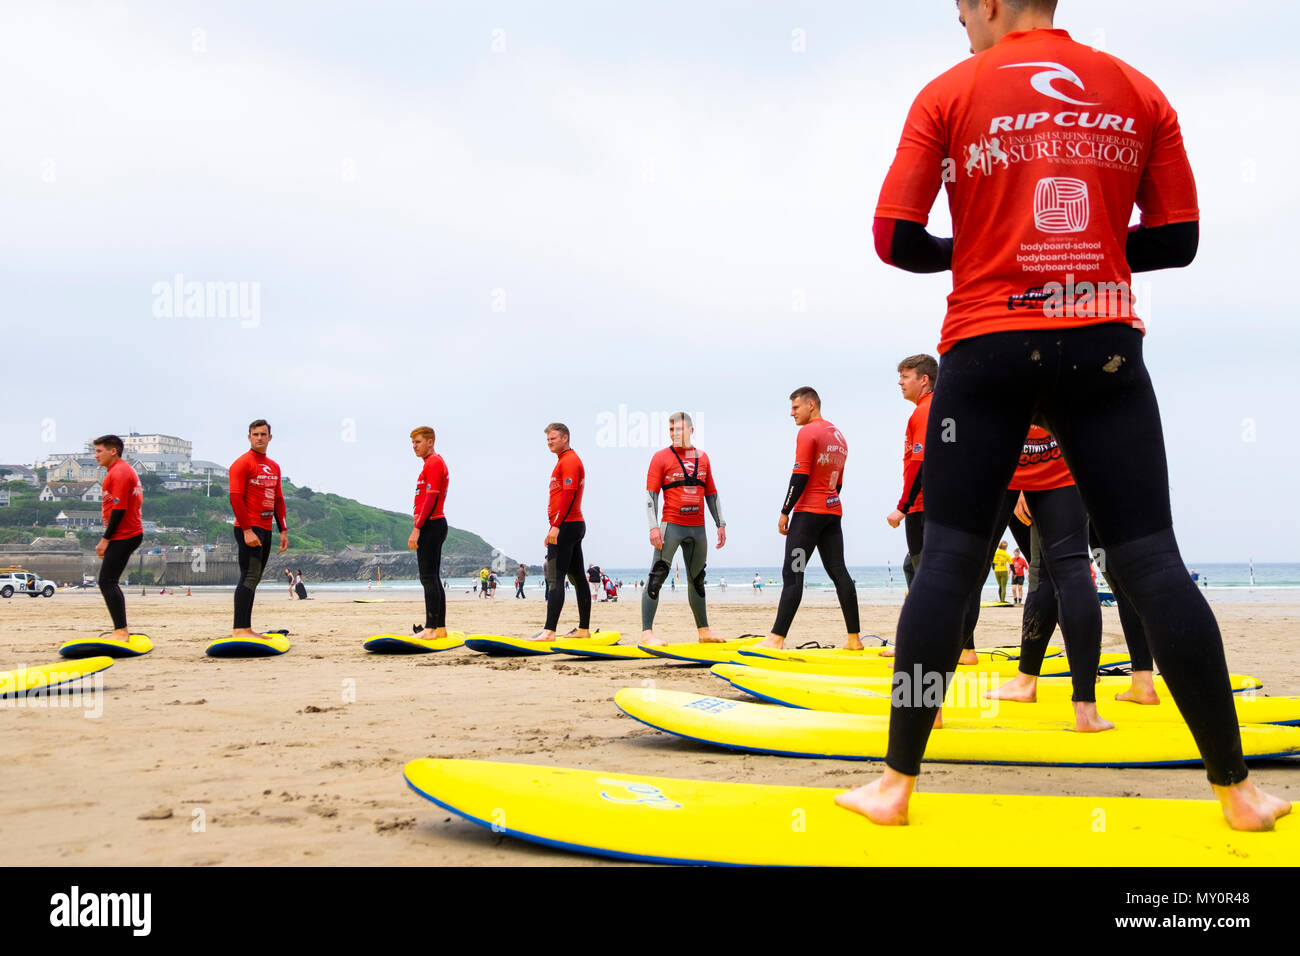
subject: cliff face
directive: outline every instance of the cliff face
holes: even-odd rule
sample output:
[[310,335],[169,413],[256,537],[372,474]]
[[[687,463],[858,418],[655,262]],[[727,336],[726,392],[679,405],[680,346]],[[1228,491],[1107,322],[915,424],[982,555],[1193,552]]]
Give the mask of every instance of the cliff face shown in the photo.
[[[386,579],[417,579],[418,570],[415,552],[367,552],[346,550],[335,554],[295,554],[292,549],[284,555],[273,554],[263,577],[263,584],[284,583],[283,569],[302,570],[305,583],[372,581],[381,574]],[[125,575],[136,584],[142,569],[151,584],[172,587],[208,585],[233,586],[239,578],[236,552],[223,546],[214,551],[170,551],[159,554],[137,552],[131,559]],[[0,546],[0,566],[19,566],[54,581],[80,583],[83,574],[96,577],[100,563],[93,551],[81,551],[74,542],[40,539],[31,546]],[[502,578],[512,578],[519,562],[489,548],[482,552],[443,555],[442,567],[443,577],[463,577],[489,566]],[[538,568],[529,568],[529,574],[540,573]]]

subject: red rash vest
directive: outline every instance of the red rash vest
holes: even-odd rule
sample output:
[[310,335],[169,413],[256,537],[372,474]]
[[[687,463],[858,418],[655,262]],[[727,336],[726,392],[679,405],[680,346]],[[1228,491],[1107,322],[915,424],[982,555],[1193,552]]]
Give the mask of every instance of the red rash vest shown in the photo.
[[281,486],[281,475],[279,466],[267,456],[250,449],[232,464],[229,471],[230,498],[236,527],[245,530],[256,528],[271,529],[272,517],[282,533],[286,531],[286,512]]
[[132,467],[119,458],[108,470],[101,486],[102,497],[101,502],[103,523],[107,529],[112,511],[125,509],[125,514],[110,540],[123,540],[133,538],[143,533],[142,514],[143,491],[138,475]]
[[797,435],[796,458],[792,473],[809,475],[807,485],[792,509],[792,513],[803,512],[842,515],[842,508],[837,487],[842,485],[847,452],[847,444],[841,433],[828,421],[820,419],[802,426]]
[[434,452],[424,458],[424,463],[417,481],[413,510],[415,528],[422,528],[428,520],[444,518],[444,506],[449,483],[449,472],[443,458]]
[[[656,452],[649,465],[646,487],[649,492],[663,492],[662,522],[695,528],[705,524],[704,511],[705,498],[717,493],[708,455],[694,448],[681,449],[670,446]],[[689,476],[697,479],[703,484],[685,484],[674,487],[665,486],[686,481]]]
[[940,187],[946,188],[954,232],[952,259],[953,285],[937,351],[944,353],[961,339],[1008,330],[1069,328],[1118,321],[1146,331],[1135,311],[1125,250],[1130,218],[1136,203],[1144,228],[1199,220],[1197,193],[1175,112],[1155,83],[1119,59],[1072,40],[1065,30],[1012,32],[990,49],[970,57],[928,84],[912,104],[894,161],[881,190],[876,218],[925,224]]
[[581,511],[581,503],[585,482],[585,470],[576,452],[569,448],[559,455],[549,483],[548,520],[551,525],[557,527],[563,523],[584,521]]

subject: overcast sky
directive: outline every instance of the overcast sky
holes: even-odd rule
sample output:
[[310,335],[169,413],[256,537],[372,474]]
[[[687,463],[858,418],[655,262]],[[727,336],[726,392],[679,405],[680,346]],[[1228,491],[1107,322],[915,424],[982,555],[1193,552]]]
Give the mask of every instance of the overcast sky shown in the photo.
[[[270,451],[293,481],[401,511],[409,508],[418,467],[406,436],[415,425],[432,424],[451,472],[447,517],[517,557],[540,562],[550,468],[542,426],[563,420],[587,468],[588,558],[610,567],[649,561],[641,491],[650,454],[668,439],[636,431],[637,417],[683,409],[695,414],[720,487],[730,540],[714,565],[779,564],[775,525],[793,454],[788,392],[812,384],[850,447],[843,499],[849,564],[897,563],[906,546],[883,520],[901,490],[901,437],[910,406],[898,397],[896,361],[936,347],[949,276],[910,276],[882,265],[871,250],[871,213],[909,104],[922,85],[969,53],[952,2],[691,2],[168,3],[6,3],[0,13],[1,153],[0,307],[5,317],[0,462],[28,462],[106,431],[164,432],[193,440],[195,456],[227,463],[246,449],[246,423],[265,416],[275,427]],[[1176,529],[1188,561],[1297,561],[1296,476],[1300,472],[1295,233],[1297,217],[1297,11],[1292,1],[1227,4],[1061,0],[1057,25],[1135,65],[1160,85],[1179,112],[1200,192],[1203,242],[1192,268],[1141,276],[1137,287],[1169,449]],[[244,283],[245,310],[190,316],[166,295],[177,275],[185,282]],[[948,235],[942,198],[930,228]]]

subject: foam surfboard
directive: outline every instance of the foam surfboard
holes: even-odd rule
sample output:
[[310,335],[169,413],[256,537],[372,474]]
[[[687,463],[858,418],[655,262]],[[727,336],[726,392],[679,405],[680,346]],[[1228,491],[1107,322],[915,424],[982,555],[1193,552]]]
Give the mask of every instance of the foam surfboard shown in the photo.
[[113,665],[114,660],[107,656],[97,656],[64,661],[30,668],[24,667],[0,672],[0,697],[17,696],[59,686],[102,671]]
[[567,639],[555,642],[555,652],[584,658],[625,660],[654,659],[654,655],[635,645],[590,646],[588,642]]
[[[860,674],[820,673],[777,666],[757,668],[744,664],[728,664],[714,665],[711,671],[714,675],[730,682],[732,676],[747,670],[778,674],[808,682],[820,682],[858,687],[879,688],[891,688],[892,674],[864,675]],[[970,698],[1011,678],[1002,675],[973,672],[957,672],[950,686],[950,693],[959,692]],[[1073,683],[1067,678],[1055,677],[1038,681],[1037,694],[1040,701],[1047,699],[1071,699]],[[1129,688],[1131,683],[1129,677],[1113,676],[1098,677],[1095,687],[1098,700],[1111,699],[1116,694]],[[1234,694],[1247,697],[1256,696],[1263,683],[1256,678],[1238,674],[1228,674]],[[1167,685],[1160,676],[1155,676],[1154,686],[1158,694],[1172,701]],[[970,688],[963,688],[962,684],[969,684]]]
[[[790,756],[856,760],[884,760],[888,742],[889,717],[803,710],[652,688],[626,688],[616,693],[615,704],[630,716],[658,730],[727,749]],[[1120,767],[1201,764],[1201,758],[1189,730],[1180,724],[1131,722],[1102,733],[1077,733],[1070,730],[1071,722],[1017,720],[999,715],[993,719],[945,720],[943,728],[931,733],[924,757],[925,761],[1030,765]],[[1269,725],[1249,725],[1239,728],[1246,760],[1283,757],[1300,754],[1300,728]]]
[[[1300,858],[1300,813],[1281,818],[1272,833],[1241,833],[1228,828],[1215,801],[1048,796],[1017,796],[918,792],[912,797],[908,827],[880,827],[832,802],[840,789],[715,782],[471,760],[419,759],[406,764],[404,778],[413,791],[442,808],[498,833],[546,846],[615,859],[674,864],[793,866],[1059,867],[1074,866],[1115,867],[1116,861],[1133,860],[1160,867],[1291,866]],[[975,826],[981,838],[970,839]]]
[[494,656],[541,656],[556,653],[558,645],[602,647],[616,645],[621,637],[621,632],[593,632],[589,638],[560,638],[555,641],[543,642],[505,636],[477,634],[468,636],[464,645],[472,650]]
[[763,639],[764,635],[747,635],[736,640],[709,643],[695,642],[676,642],[665,645],[636,645],[653,656],[695,663],[721,663],[730,661],[737,652],[754,644]]
[[[885,647],[867,647],[862,650],[849,650],[843,647],[823,648],[800,648],[776,649],[751,646],[742,649],[745,656],[753,655],[767,657],[778,660],[792,660],[812,662],[827,660],[833,663],[870,659],[877,660],[890,660],[880,656]],[[1007,647],[976,648],[975,653],[982,659],[993,661],[1019,661],[1021,649],[1016,645]],[[1052,647],[1044,655],[1044,659],[1062,656],[1062,650]],[[1122,658],[1126,664],[1128,657]]]
[[[809,652],[748,648],[740,648],[726,662],[798,672],[875,676],[892,674],[895,658],[865,657],[812,657]],[[1019,672],[1017,661],[988,658],[969,665],[957,665],[956,672],[978,672],[1010,677]],[[1040,677],[1069,676],[1068,659],[1061,655],[1043,661]],[[1130,660],[1128,654],[1100,654],[1100,667],[1116,667],[1126,665]]]
[[461,647],[465,644],[465,633],[458,631],[448,631],[446,638],[436,639],[422,639],[415,635],[382,634],[373,636],[364,643],[363,648],[371,653],[384,654],[419,654],[446,651]]
[[373,604],[384,603],[386,599],[379,598],[381,599],[354,599],[352,603],[365,604]]
[[[848,662],[837,667],[803,661],[781,660],[740,653],[731,656],[725,663],[729,665],[758,667],[767,670],[823,677],[834,680],[853,679],[889,680],[892,675],[892,663],[882,667],[881,663],[894,660]],[[997,678],[1008,679],[1018,674],[1018,667],[1012,662],[997,664],[982,662],[973,665],[957,665],[954,677],[966,675],[987,681]],[[1230,687],[1234,693],[1257,691],[1263,688],[1263,681],[1253,676],[1229,673]],[[1068,675],[1046,673],[1046,664],[1038,687],[1040,696],[1056,687],[1069,691],[1070,685]],[[1098,694],[1105,682],[1114,687],[1112,694],[1129,687],[1129,678],[1116,675],[1104,674],[1098,678]],[[1168,691],[1162,679],[1157,676],[1154,682],[1158,693],[1164,694]]]
[[287,652],[290,648],[290,643],[287,638],[287,632],[272,631],[263,633],[260,637],[222,638],[210,643],[205,652],[209,657],[236,658],[274,656]]
[[[719,665],[728,671],[721,675],[733,686],[759,699],[790,707],[840,713],[889,715],[892,685],[882,679],[873,686],[855,686],[814,677],[741,666]],[[971,719],[994,715],[1018,719],[1057,720],[1070,715],[1069,692],[1044,694],[1035,703],[987,699],[984,694],[999,682],[956,681],[950,686],[944,702],[944,718]],[[1233,697],[1240,723],[1300,725],[1300,697],[1269,697],[1261,695],[1239,695]],[[1114,700],[1113,694],[1097,693],[1100,716],[1115,722],[1144,721],[1184,723],[1183,717],[1167,694],[1156,706]]]
[[152,650],[153,644],[147,635],[132,633],[127,641],[105,636],[83,639],[73,639],[59,647],[58,653],[65,658],[72,659],[100,656],[115,658],[121,658],[141,656]]
[[1017,606],[1010,602],[980,602],[980,608],[1011,607]]

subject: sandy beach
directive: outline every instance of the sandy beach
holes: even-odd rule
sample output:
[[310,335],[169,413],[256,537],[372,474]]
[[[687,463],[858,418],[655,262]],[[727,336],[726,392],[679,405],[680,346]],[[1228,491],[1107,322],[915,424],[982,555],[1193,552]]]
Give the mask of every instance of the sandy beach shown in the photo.
[[[715,780],[846,787],[877,772],[880,765],[734,754],[670,737],[623,716],[611,702],[618,688],[645,685],[746,699],[704,668],[658,661],[587,661],[564,656],[501,660],[462,650],[409,657],[368,656],[360,645],[373,633],[405,633],[424,616],[417,594],[319,592],[312,602],[287,601],[283,586],[260,589],[253,625],[291,630],[292,651],[278,658],[216,661],[202,654],[207,642],[230,632],[231,593],[127,595],[132,630],[151,635],[156,649],[142,658],[119,661],[102,676],[102,696],[90,707],[0,706],[6,728],[0,750],[9,772],[0,781],[1,863],[84,865],[603,865],[604,861],[509,840],[454,817],[407,789],[401,767],[418,756],[463,757]],[[930,765],[920,780],[924,791],[1209,798],[1202,768],[1132,770]],[[1300,694],[1300,604],[1215,605],[1232,671],[1260,677],[1269,694]],[[0,669],[56,662],[56,647],[72,637],[95,635],[109,626],[101,597],[92,591],[0,602]],[[532,634],[542,626],[540,595],[517,601],[505,585],[491,601],[450,594],[448,626],[469,633]],[[765,632],[773,620],[776,590],[711,608],[711,623],[719,635]],[[818,600],[804,604],[788,642],[843,639],[839,608]],[[625,644],[640,636],[639,599],[629,590],[624,601],[594,605],[593,628],[622,631]],[[985,609],[976,638],[981,647],[1018,641],[1020,609]],[[1280,761],[1253,765],[1253,778],[1278,796],[1300,800],[1300,766]],[[657,630],[667,640],[695,639],[683,594],[664,595]],[[892,639],[898,607],[862,605],[863,630]],[[1105,650],[1123,650],[1117,613],[1104,608]],[[570,594],[560,630],[574,626],[577,614]],[[357,598],[385,598],[381,604],[354,604]]]

